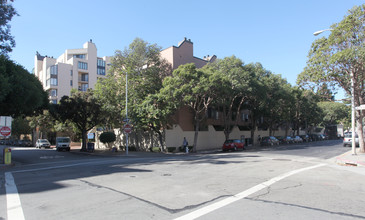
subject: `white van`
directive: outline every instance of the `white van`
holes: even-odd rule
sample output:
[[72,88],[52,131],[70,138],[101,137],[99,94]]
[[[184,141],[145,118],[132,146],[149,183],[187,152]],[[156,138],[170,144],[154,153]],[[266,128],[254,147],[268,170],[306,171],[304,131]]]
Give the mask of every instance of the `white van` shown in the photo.
[[66,151],[70,151],[70,147],[71,141],[69,137],[57,137],[56,140],[56,149],[57,151],[61,151],[65,149]]

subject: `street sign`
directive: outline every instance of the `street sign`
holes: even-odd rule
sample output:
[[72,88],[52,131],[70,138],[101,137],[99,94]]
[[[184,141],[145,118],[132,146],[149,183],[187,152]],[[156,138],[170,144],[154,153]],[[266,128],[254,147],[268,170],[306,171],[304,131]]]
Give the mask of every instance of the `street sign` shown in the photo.
[[132,126],[130,124],[126,124],[124,127],[124,132],[128,134],[131,133],[132,129]]
[[4,127],[0,127],[0,135],[7,137],[8,136],[11,134],[11,128],[7,126],[2,126]]

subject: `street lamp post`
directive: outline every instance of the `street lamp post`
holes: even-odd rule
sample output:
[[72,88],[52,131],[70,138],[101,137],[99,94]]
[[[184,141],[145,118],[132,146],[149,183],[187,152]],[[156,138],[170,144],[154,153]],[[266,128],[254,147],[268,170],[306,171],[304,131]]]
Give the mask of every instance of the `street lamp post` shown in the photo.
[[[128,113],[128,73],[126,70],[126,123],[129,124]],[[128,140],[129,132],[126,132],[126,155],[128,155]]]
[[[356,151],[355,128],[355,122],[356,124],[355,117],[355,96],[354,79],[354,74],[352,70],[350,75],[351,79],[351,115],[352,133],[352,154],[355,155],[356,155]],[[325,29],[323,30],[317,31],[312,34],[316,36],[326,31],[331,31],[334,29]]]
[[[128,73],[129,72],[125,71],[126,76],[125,81],[126,79],[126,94],[125,98],[126,108],[126,117],[125,121],[127,125],[129,124],[128,111]],[[126,155],[128,155],[128,140],[129,132],[125,132],[126,136]],[[114,65],[110,63],[110,64],[107,65]],[[124,72],[123,70],[122,72]]]

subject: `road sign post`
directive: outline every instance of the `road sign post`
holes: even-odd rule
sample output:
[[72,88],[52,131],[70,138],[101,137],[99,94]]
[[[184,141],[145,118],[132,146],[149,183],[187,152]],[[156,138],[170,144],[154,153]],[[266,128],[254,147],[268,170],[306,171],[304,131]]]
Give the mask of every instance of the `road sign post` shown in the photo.
[[128,140],[129,132],[130,134],[132,130],[132,126],[130,124],[126,124],[125,126],[124,124],[124,131],[126,135],[126,155],[128,155]]
[[124,132],[128,134],[131,133],[132,129],[132,126],[130,124],[126,124],[124,127]]
[[11,128],[7,126],[4,126],[0,127],[0,135],[5,137],[10,136],[11,132]]

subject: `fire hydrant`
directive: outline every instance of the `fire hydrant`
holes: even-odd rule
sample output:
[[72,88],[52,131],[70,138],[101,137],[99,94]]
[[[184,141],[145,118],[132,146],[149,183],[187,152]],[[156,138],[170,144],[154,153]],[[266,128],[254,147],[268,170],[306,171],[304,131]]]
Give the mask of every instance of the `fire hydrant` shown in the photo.
[[186,153],[189,153],[189,147],[187,146],[185,147]]
[[11,148],[4,148],[3,153],[4,160],[4,164],[8,164],[7,165],[11,164]]

